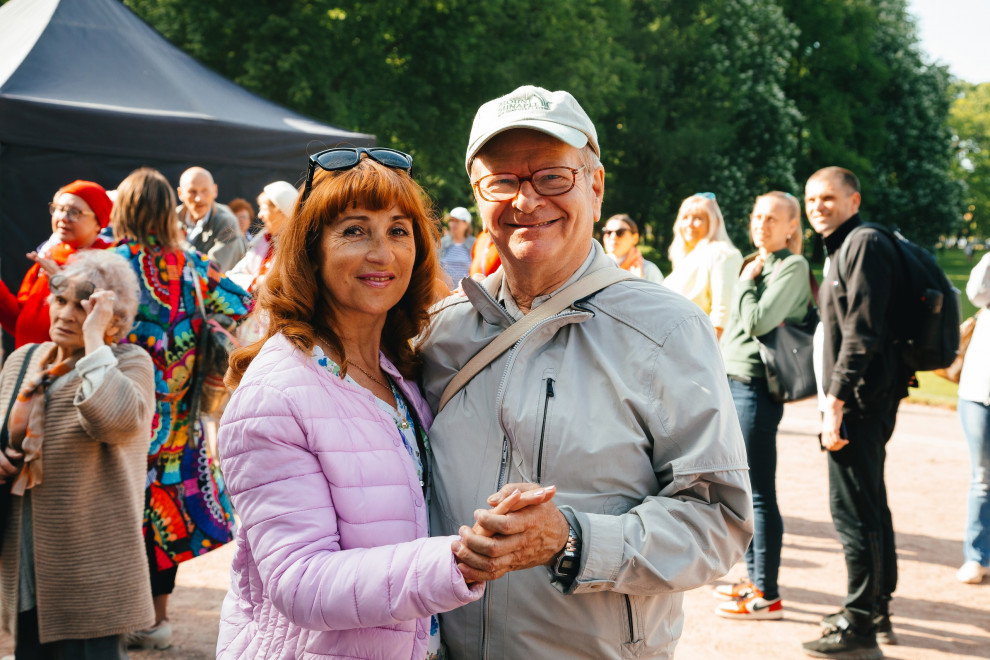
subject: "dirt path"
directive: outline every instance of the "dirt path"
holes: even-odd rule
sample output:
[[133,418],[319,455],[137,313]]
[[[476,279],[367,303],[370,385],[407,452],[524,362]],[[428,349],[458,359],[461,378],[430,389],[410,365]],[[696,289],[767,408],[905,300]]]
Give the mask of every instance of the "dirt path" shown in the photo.
[[[894,626],[900,638],[900,645],[883,647],[888,658],[902,660],[957,660],[961,658],[990,658],[990,581],[978,586],[957,584],[953,576],[961,561],[961,544],[969,470],[965,443],[954,411],[905,404],[888,450],[887,481],[898,544],[900,581],[892,606]],[[706,587],[685,595],[686,623],[676,657],[681,660],[755,660],[801,658],[800,642],[816,637],[819,617],[838,609],[844,594],[845,570],[841,549],[829,517],[825,460],[815,440],[817,414],[813,404],[804,403],[787,406],[779,440],[778,488],[786,527],[780,583],[786,613],[783,621],[753,622],[725,621],[712,613],[717,602]],[[233,549],[228,546],[182,566],[170,609],[176,635],[173,647],[165,652],[132,652],[134,659],[200,660],[214,657],[220,606],[229,584],[228,569]],[[13,652],[10,637],[0,635],[0,655]],[[731,576],[741,576],[745,570],[739,565]]]

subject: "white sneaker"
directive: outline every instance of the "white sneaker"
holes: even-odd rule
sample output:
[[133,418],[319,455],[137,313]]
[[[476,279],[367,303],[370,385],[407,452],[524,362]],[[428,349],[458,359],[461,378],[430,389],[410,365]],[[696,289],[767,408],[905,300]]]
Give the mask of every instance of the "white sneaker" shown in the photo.
[[976,561],[966,561],[958,571],[956,576],[959,581],[963,583],[974,584],[980,584],[988,573],[988,569],[980,564]]
[[167,619],[150,629],[131,632],[126,634],[126,644],[128,649],[152,649],[163,650],[169,648],[172,642],[172,630],[170,624]]

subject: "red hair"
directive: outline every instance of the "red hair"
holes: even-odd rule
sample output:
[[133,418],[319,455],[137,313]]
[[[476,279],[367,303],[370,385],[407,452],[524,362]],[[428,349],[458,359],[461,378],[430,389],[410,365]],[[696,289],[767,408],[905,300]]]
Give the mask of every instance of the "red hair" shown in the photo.
[[236,388],[249,365],[269,337],[281,333],[305,354],[311,352],[318,333],[342,359],[341,378],[346,374],[347,359],[341,342],[334,330],[328,291],[317,273],[321,258],[321,231],[348,208],[359,207],[378,212],[396,206],[412,219],[415,250],[414,266],[408,289],[398,303],[388,312],[382,336],[382,348],[405,378],[415,378],[420,362],[411,341],[424,332],[430,319],[429,309],[435,300],[435,281],[441,277],[436,246],[439,239],[438,225],[425,191],[405,171],[387,167],[365,157],[353,169],[330,172],[317,169],[309,198],[296,204],[291,217],[279,235],[274,263],[260,287],[255,312],[266,316],[268,329],[264,338],[232,353],[225,381],[229,387]]

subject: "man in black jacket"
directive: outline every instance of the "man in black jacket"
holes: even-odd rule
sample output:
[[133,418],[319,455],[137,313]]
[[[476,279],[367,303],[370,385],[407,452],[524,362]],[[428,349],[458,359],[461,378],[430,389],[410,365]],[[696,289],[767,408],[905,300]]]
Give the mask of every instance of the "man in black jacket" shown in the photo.
[[819,306],[824,332],[822,387],[826,396],[821,433],[821,447],[828,452],[829,487],[832,519],[842,542],[847,568],[847,593],[842,610],[822,619],[823,637],[804,644],[805,653],[814,657],[870,659],[883,657],[877,642],[896,643],[889,619],[889,601],[897,580],[894,536],[884,480],[885,445],[892,433],[900,399],[906,396],[909,377],[893,343],[889,325],[898,282],[903,279],[897,249],[885,235],[862,225],[858,212],[861,199],[858,178],[849,170],[832,166],[815,172],[805,186],[806,213],[814,230],[823,236],[829,262],[819,294]]

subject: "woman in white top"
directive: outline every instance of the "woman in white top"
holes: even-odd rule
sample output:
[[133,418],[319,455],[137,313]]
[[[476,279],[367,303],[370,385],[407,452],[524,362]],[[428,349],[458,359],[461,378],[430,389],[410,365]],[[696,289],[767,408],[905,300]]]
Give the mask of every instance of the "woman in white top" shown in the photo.
[[674,228],[674,237],[669,252],[673,270],[662,282],[669,288],[680,293],[697,304],[709,315],[719,339],[729,319],[730,305],[743,260],[741,253],[734,247],[726,231],[721,211],[712,193],[699,193],[689,197],[682,202]]
[[638,249],[640,234],[638,225],[628,214],[617,214],[608,219],[602,231],[602,240],[606,253],[613,258],[620,267],[644,279],[659,283],[664,279],[660,269],[654,264],[644,258]]

